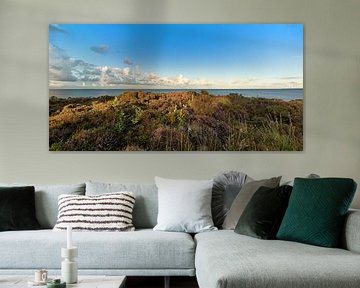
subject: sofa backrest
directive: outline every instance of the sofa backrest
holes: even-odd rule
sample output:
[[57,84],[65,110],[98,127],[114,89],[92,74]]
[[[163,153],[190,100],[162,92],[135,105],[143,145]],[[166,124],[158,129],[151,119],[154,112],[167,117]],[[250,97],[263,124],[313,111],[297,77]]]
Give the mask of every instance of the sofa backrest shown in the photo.
[[130,191],[134,193],[136,197],[135,205],[133,212],[133,223],[136,229],[143,228],[153,228],[157,224],[158,204],[158,195],[157,188],[155,184],[132,184],[112,183],[92,182],[90,181],[86,183],[86,195],[96,195],[105,193],[125,191]]

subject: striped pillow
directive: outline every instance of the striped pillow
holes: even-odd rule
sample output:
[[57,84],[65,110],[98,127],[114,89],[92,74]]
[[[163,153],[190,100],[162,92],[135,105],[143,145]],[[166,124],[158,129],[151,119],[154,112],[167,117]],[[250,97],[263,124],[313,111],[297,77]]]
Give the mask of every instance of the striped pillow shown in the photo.
[[87,196],[70,195],[64,194],[59,196],[58,201],[58,206],[59,210],[57,222],[54,228],[55,231],[66,230],[68,225],[72,226],[73,231],[133,231],[134,227],[132,221],[132,213],[135,202],[135,197],[133,192],[123,191],[124,192],[107,193],[99,195]]

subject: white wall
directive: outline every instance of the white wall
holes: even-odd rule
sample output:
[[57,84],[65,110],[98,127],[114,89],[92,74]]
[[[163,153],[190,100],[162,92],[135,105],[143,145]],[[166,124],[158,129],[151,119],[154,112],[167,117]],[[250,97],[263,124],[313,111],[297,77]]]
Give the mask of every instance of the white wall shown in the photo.
[[[60,1],[40,0],[0,0],[0,182],[72,183],[91,179],[96,180],[138,182],[152,182],[155,175],[182,178],[209,178],[221,171],[234,169],[244,171],[256,178],[281,175],[286,179],[315,172],[323,176],[339,176],[352,177],[360,184],[360,52],[359,21],[360,0],[271,0],[113,0],[64,0]],[[305,147],[303,152],[211,152],[207,153],[131,152],[116,153],[112,152],[48,152],[48,23],[286,23],[305,23],[305,80],[305,112],[304,116],[305,132]],[[358,192],[353,207],[360,207],[360,192]]]

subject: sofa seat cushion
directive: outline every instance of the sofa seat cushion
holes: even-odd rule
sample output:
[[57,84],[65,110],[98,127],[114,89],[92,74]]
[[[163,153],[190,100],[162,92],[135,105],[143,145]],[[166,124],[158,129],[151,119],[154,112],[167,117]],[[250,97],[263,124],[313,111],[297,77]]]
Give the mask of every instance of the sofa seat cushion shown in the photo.
[[300,243],[277,240],[263,240],[237,234],[228,230],[214,231],[195,235],[196,249],[195,265],[197,278],[200,288],[251,288],[269,287],[280,288],[302,288],[309,287],[316,288],[320,287],[335,288],[357,287],[360,282],[360,254],[341,249],[319,247]]
[[[195,245],[191,236],[185,233],[152,231],[152,229],[146,229],[130,232],[73,232],[73,244],[78,247],[78,257],[77,259],[79,270],[86,269],[116,269],[120,270],[133,269],[194,269],[194,261]],[[62,247],[66,247],[66,232],[60,232],[49,230],[32,230],[30,231],[1,232],[0,239],[0,269],[37,269],[41,268],[52,269],[60,269],[62,259],[60,253]]]

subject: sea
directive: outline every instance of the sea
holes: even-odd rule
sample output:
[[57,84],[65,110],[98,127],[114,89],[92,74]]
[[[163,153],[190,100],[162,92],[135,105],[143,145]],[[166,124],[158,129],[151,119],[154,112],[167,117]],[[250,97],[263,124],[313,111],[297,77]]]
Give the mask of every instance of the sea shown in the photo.
[[140,91],[157,93],[178,92],[193,91],[200,92],[205,90],[210,94],[216,96],[223,96],[231,94],[237,94],[241,95],[245,97],[254,97],[272,99],[280,99],[288,101],[296,99],[303,99],[303,89],[294,89],[49,89],[49,96],[55,96],[59,98],[69,98],[88,97],[93,98],[101,96],[116,96],[120,95],[124,92],[129,91]]

